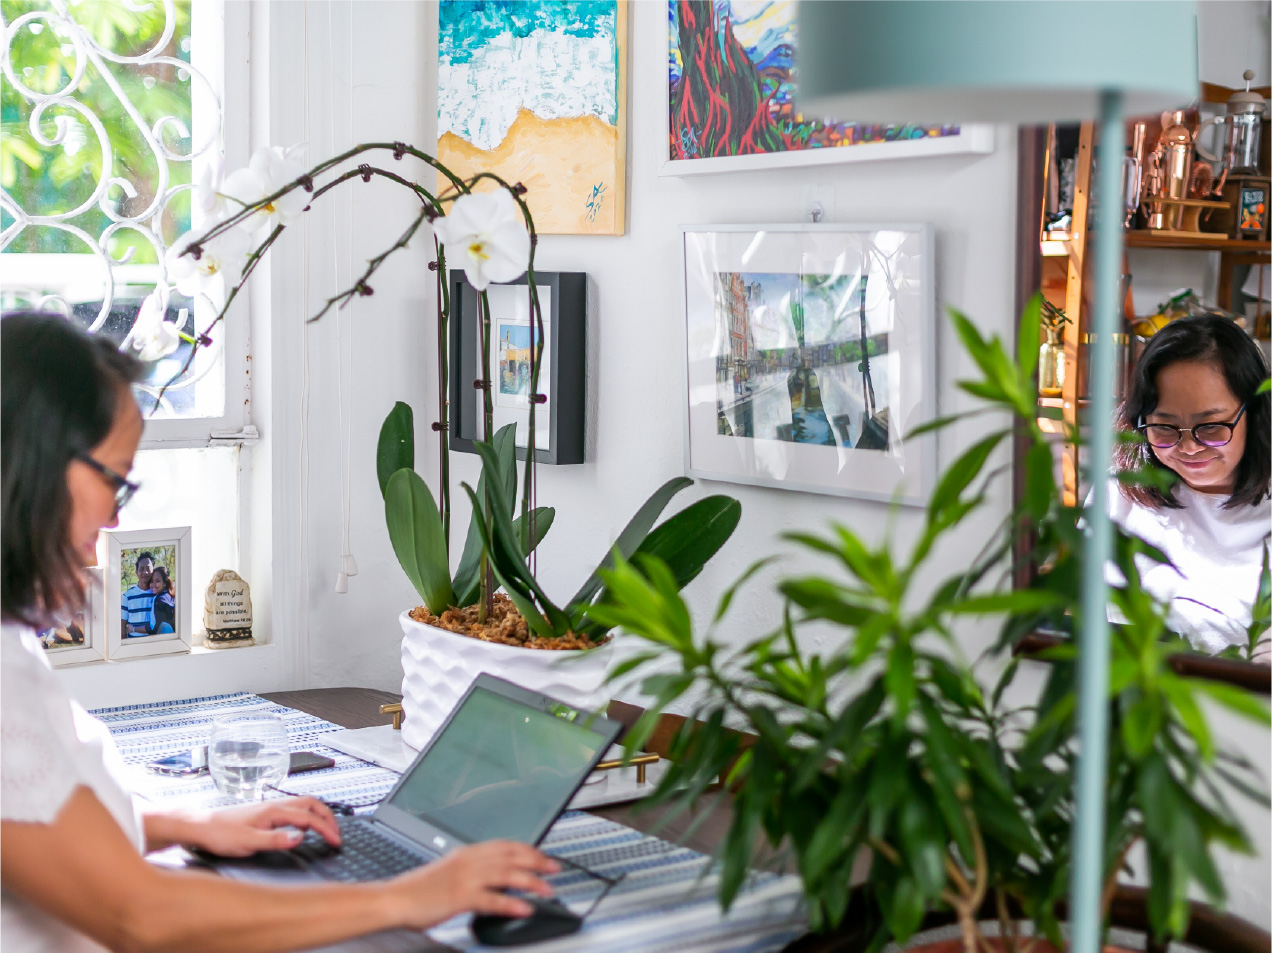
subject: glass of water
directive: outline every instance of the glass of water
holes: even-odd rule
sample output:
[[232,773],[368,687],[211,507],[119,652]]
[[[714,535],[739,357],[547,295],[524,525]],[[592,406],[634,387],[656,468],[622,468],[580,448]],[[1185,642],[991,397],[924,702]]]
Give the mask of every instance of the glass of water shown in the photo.
[[270,713],[254,712],[222,715],[214,719],[211,733],[208,758],[210,773],[217,790],[230,797],[242,801],[260,800],[270,786],[279,784],[289,772],[290,751],[285,724],[281,718]]

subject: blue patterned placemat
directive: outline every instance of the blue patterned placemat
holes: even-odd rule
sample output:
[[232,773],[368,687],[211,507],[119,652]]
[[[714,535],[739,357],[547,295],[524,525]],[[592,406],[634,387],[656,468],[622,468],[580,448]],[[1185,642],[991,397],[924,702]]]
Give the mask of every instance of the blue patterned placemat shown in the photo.
[[[755,953],[779,950],[806,930],[798,878],[758,871],[748,880],[727,917],[716,902],[718,882],[711,857],[581,811],[563,813],[541,845],[546,852],[567,858],[609,876],[626,875],[586,921],[580,933],[533,947],[544,953],[596,950],[618,953],[675,950],[679,953]],[[373,811],[371,804],[389,792],[398,774],[322,745],[322,735],[340,726],[246,692],[97,710],[92,712],[107,725],[127,766],[137,793],[163,807],[194,809],[235,804],[217,792],[208,777],[174,778],[146,773],[145,763],[207,743],[213,717],[226,712],[264,711],[279,715],[286,723],[292,750],[311,750],[335,759],[334,767],[287,778],[287,790],[366,806],[359,813]],[[601,884],[569,868],[550,879],[557,894],[569,907],[583,912],[600,892]],[[484,949],[470,935],[466,915],[429,930],[432,939],[462,951]]]

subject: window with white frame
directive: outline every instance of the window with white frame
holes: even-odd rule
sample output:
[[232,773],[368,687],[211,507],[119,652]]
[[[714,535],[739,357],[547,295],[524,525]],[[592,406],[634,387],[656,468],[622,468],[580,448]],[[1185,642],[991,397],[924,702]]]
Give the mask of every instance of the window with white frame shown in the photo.
[[[132,478],[141,488],[120,514],[120,534],[188,530],[188,564],[163,568],[187,575],[174,590],[200,594],[215,570],[238,567],[242,543],[240,485],[251,439],[247,379],[249,337],[245,320],[228,323],[203,347],[192,346],[222,304],[202,294],[187,297],[170,285],[163,255],[182,233],[203,225],[194,195],[195,182],[214,179],[225,159],[227,137],[240,150],[245,144],[246,116],[227,131],[223,79],[243,51],[227,54],[226,5],[218,0],[0,0],[4,34],[0,84],[3,127],[0,170],[0,309],[53,311],[144,359],[149,356],[136,319],[146,298],[183,337],[177,351],[147,362],[147,378],[135,390],[147,420]],[[123,611],[121,587],[139,582],[126,568],[115,574],[105,558],[94,574],[96,592],[83,619],[44,638],[59,663],[109,657],[105,621]],[[162,622],[135,622],[124,641],[151,646],[113,653],[116,657],[186,650],[190,632],[202,629],[202,598],[176,609],[187,614],[184,642]]]

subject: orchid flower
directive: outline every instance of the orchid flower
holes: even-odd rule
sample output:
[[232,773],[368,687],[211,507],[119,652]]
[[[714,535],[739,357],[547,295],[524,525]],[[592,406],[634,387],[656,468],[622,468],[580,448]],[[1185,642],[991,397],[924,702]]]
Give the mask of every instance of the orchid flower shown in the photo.
[[166,252],[165,261],[169,278],[183,294],[193,297],[203,292],[216,299],[221,298],[226,287],[232,286],[238,279],[245,264],[252,241],[242,228],[236,226],[199,245],[199,255],[183,254],[207,229],[186,232]]
[[225,220],[231,212],[224,197],[220,192],[221,165],[219,161],[214,164],[205,165],[200,174],[198,182],[194,186],[192,209],[194,219],[199,222],[217,222]]
[[530,235],[519,217],[516,203],[505,189],[490,193],[469,193],[456,199],[449,214],[434,223],[434,231],[439,241],[446,245],[451,264],[463,268],[469,282],[479,291],[484,291],[490,283],[508,282],[519,277],[528,269],[530,250]]
[[131,330],[125,342],[138,352],[137,357],[144,362],[154,362],[172,353],[181,345],[181,334],[175,325],[165,320],[168,295],[168,288],[161,283],[141,304]]
[[[287,148],[279,147],[262,147],[254,153],[247,168],[238,170],[226,179],[220,191],[231,200],[230,205],[236,209],[252,205],[273,194],[297,179],[306,171],[300,160],[306,148],[304,143]],[[252,213],[242,224],[249,232],[256,234],[295,222],[308,204],[311,196],[303,189],[298,188]]]

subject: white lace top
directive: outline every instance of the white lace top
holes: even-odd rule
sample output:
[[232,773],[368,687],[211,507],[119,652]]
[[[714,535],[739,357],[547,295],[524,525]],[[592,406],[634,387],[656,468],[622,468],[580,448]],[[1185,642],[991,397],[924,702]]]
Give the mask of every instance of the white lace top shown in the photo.
[[[145,851],[141,820],[131,797],[116,780],[123,765],[105,727],[69,698],[50,665],[33,631],[24,626],[5,624],[0,627],[0,816],[6,821],[52,823],[77,786],[89,787],[140,851]],[[0,888],[0,947],[6,953],[101,953],[105,948]],[[75,891],[75,885],[67,883],[66,890]]]

